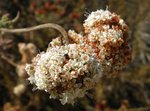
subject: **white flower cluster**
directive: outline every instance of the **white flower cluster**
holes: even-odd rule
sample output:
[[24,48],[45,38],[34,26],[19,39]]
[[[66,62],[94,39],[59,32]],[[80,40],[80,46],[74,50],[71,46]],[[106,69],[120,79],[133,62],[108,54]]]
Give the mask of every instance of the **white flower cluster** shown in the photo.
[[[26,66],[26,70],[30,77],[28,78],[29,80],[32,84],[36,84],[37,88],[37,89],[44,90],[47,92],[50,92],[51,96],[49,97],[54,98],[61,98],[61,100],[62,104],[69,103],[73,103],[75,98],[80,97],[82,97],[85,93],[85,91],[92,88],[96,82],[98,77],[101,73],[100,67],[98,62],[94,58],[89,55],[89,52],[85,52],[84,49],[86,47],[78,44],[68,44],[70,45],[52,47],[48,48],[47,51],[37,55],[33,60],[33,64],[27,64]],[[89,47],[86,48],[90,49]],[[70,97],[67,96],[71,95],[70,96]]]
[[124,21],[119,16],[114,13],[109,12],[111,11],[105,10],[98,10],[96,11],[91,13],[85,21],[84,25],[83,23],[84,29],[84,35],[80,35],[75,32],[70,30],[69,33],[70,36],[73,42],[87,44],[93,48],[94,52],[92,55],[93,56],[98,60],[102,67],[101,67],[103,74],[104,75],[113,74],[120,70],[130,61],[131,57],[131,51],[128,45],[127,40],[128,32],[128,28]]
[[83,25],[85,30],[84,35],[78,34],[75,31],[71,30],[68,31],[69,38],[71,42],[70,44],[61,45],[61,39],[57,38],[52,40],[49,47],[46,52],[43,52],[39,54],[33,59],[32,64],[26,64],[26,70],[29,75],[29,80],[31,83],[36,85],[37,89],[44,90],[50,93],[50,98],[59,98],[62,104],[69,103],[73,104],[76,99],[84,96],[87,90],[92,89],[95,85],[99,79],[101,77],[105,75],[109,75],[121,69],[121,67],[128,63],[130,59],[131,54],[126,40],[127,36],[127,27],[123,20],[118,16],[116,14],[112,13],[107,10],[106,11],[102,10],[100,10],[91,13],[85,21]]

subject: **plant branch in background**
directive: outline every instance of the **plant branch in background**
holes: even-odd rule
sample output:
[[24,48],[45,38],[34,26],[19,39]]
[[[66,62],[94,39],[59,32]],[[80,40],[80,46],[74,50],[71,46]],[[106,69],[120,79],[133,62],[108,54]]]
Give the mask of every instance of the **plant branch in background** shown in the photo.
[[11,65],[15,67],[17,67],[18,63],[17,65],[14,61],[13,63],[13,60],[12,60],[7,57],[2,53],[0,51],[0,58],[4,60]]
[[0,32],[5,33],[18,33],[29,32],[42,29],[47,28],[53,28],[57,30],[63,35],[64,39],[64,43],[68,43],[69,42],[68,39],[68,35],[64,28],[57,24],[51,23],[47,23],[45,24],[39,25],[27,28],[18,29],[14,29],[0,28]]
[[16,21],[17,23],[17,19],[18,20],[20,16],[20,12],[18,10],[16,17],[14,19],[10,20],[9,20],[8,16],[10,15],[8,14],[6,14],[1,17],[0,22],[0,28],[8,27],[8,28],[12,27],[12,26]]

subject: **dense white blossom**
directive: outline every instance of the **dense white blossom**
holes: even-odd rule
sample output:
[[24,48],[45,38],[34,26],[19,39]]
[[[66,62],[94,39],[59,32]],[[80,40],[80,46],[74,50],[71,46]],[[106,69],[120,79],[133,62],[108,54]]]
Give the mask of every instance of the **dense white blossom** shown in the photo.
[[105,75],[109,75],[113,74],[122,69],[123,66],[127,64],[130,60],[131,55],[129,47],[127,41],[127,26],[121,18],[117,15],[107,10],[98,10],[91,13],[85,21],[84,25],[84,34],[78,34],[73,30],[69,30],[68,33],[71,43],[62,45],[61,43],[61,39],[58,38],[51,40],[50,45],[46,51],[39,54],[34,58],[31,64],[26,64],[26,70],[29,76],[28,80],[29,80],[31,84],[36,84],[37,89],[44,90],[50,93],[50,98],[58,98],[61,102],[63,104],[69,103],[73,104],[77,98],[83,97],[86,93],[86,91],[93,88],[100,78]]
[[[32,84],[36,84],[37,88],[37,89],[44,90],[47,92],[53,93],[52,94],[51,98],[57,97],[61,100],[63,104],[67,103],[67,102],[71,103],[78,97],[83,96],[84,92],[89,89],[95,84],[97,80],[96,80],[98,76],[101,76],[101,70],[98,61],[97,61],[90,56],[89,52],[84,52],[84,46],[83,46],[79,44],[68,44],[70,45],[61,46],[57,46],[52,48],[48,48],[46,52],[41,52],[43,53],[39,54],[33,59],[32,64],[27,64],[26,66],[26,70],[30,77],[28,78]],[[69,96],[70,94],[71,98],[67,96]],[[80,96],[77,94],[81,94]]]

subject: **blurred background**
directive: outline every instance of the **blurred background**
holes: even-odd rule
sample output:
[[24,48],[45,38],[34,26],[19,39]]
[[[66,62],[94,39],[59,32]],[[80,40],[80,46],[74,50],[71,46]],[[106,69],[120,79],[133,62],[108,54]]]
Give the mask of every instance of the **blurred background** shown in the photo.
[[[59,24],[67,30],[72,29],[79,33],[83,31],[83,27],[82,25],[88,14],[93,11],[100,9],[106,9],[106,6],[111,11],[116,13],[121,16],[129,26],[129,38],[128,40],[132,49],[132,60],[130,64],[121,72],[117,76],[113,78],[107,78],[103,79],[100,83],[83,98],[79,99],[74,105],[74,106],[66,104],[67,105],[63,105],[57,100],[49,99],[49,94],[45,93],[44,91],[34,90],[34,86],[29,84],[27,80],[28,76],[24,70],[25,63],[30,63],[33,57],[38,53],[45,50],[52,38],[56,37],[61,35],[56,31],[51,29],[49,30],[41,30],[32,32],[16,34],[4,33],[0,33],[0,111],[150,111],[150,0],[0,0],[0,28],[22,28],[39,25],[40,24],[49,22]],[[20,12],[20,16],[18,20],[14,23],[6,21],[11,20],[16,17],[18,11]]]

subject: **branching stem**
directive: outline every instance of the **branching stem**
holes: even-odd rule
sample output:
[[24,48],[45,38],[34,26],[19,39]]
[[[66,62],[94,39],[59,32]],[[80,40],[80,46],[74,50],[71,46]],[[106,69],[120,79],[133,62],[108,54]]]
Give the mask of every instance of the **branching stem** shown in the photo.
[[10,59],[4,55],[5,54],[0,53],[1,57],[0,55],[1,59],[2,59],[9,63],[11,65],[15,67],[17,67],[19,65],[17,64]]
[[45,23],[47,24],[42,24],[40,25],[27,28],[15,29],[0,28],[0,31],[4,33],[20,33],[33,31],[42,29],[47,28],[53,28],[59,31],[63,36],[65,40],[65,43],[68,43],[68,35],[64,28],[57,24],[51,23]]
[[16,17],[13,19],[6,22],[7,23],[14,23],[18,20],[20,16],[20,12],[18,10]]

